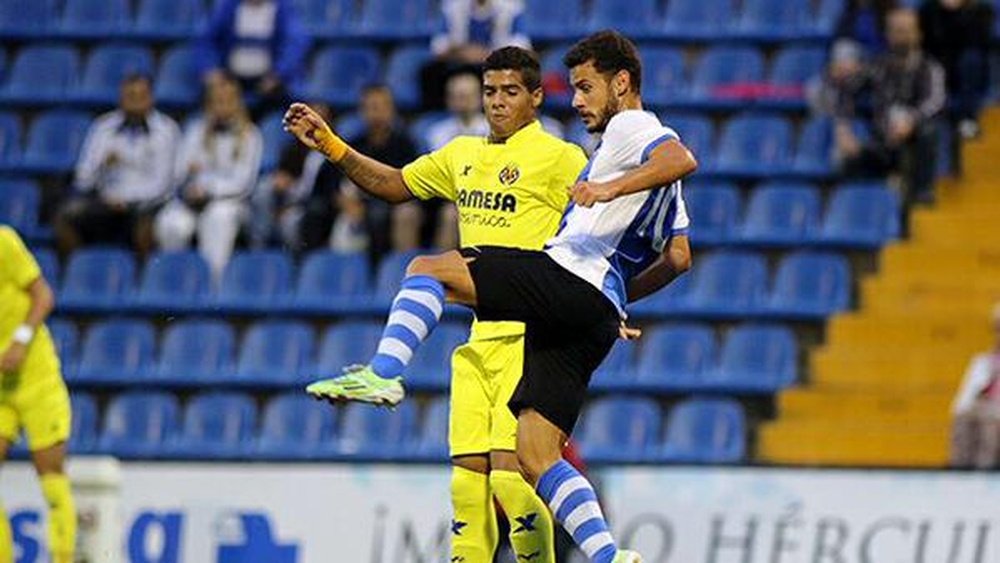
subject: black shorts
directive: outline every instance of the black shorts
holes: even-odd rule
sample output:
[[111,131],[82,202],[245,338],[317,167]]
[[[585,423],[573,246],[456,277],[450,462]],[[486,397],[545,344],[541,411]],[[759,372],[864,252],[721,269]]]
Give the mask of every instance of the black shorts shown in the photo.
[[558,264],[543,252],[494,247],[462,248],[463,257],[472,258],[468,265],[477,293],[477,318],[486,321],[514,320],[526,322],[524,373],[509,402],[510,409],[516,417],[524,408],[533,408],[567,434],[571,434],[585,399],[590,377],[609,352],[618,336],[619,314],[613,304],[595,287]]

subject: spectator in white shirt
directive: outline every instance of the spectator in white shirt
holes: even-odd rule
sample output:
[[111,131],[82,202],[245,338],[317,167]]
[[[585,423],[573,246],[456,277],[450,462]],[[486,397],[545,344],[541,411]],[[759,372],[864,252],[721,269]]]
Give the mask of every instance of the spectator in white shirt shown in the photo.
[[75,172],[75,185],[80,193],[60,209],[55,223],[60,251],[70,253],[81,244],[102,243],[131,245],[142,254],[148,253],[152,245],[152,217],[169,197],[172,184],[173,165],[180,136],[179,128],[171,118],[155,110],[150,77],[143,75],[130,75],[121,84],[119,109],[99,116],[89,129]]
[[211,83],[206,93],[205,115],[187,126],[175,171],[177,197],[157,215],[155,229],[158,242],[163,249],[176,250],[189,246],[193,235],[197,233],[199,250],[210,265],[215,279],[219,279],[231,255],[242,222],[247,210],[249,197],[257,181],[263,143],[260,132],[250,119],[243,103],[239,84],[228,76]]
[[990,469],[1000,467],[1000,302],[993,310],[993,323],[997,336],[997,343],[993,350],[975,356],[970,363],[959,391],[953,404],[953,418],[951,464],[955,467]]
[[429,128],[426,141],[428,147],[432,150],[440,149],[452,139],[459,136],[475,136],[484,137],[489,135],[489,126],[482,112],[480,77],[470,73],[463,73],[452,76],[448,81],[446,87],[446,104],[450,115],[446,118]]

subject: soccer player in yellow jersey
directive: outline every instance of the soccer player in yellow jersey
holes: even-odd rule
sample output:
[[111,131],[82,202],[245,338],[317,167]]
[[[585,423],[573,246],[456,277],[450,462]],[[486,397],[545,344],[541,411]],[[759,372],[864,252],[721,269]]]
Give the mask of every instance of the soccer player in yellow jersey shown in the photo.
[[[27,438],[33,463],[40,478],[42,492],[49,508],[49,550],[52,563],[72,563],[75,544],[77,516],[69,482],[63,470],[67,440],[70,434],[71,414],[68,392],[61,376],[59,360],[50,335],[44,323],[54,304],[53,294],[37,263],[14,230],[0,225],[0,461],[5,460],[9,448],[23,428]],[[0,563],[13,563],[13,546],[10,524],[0,504]]]
[[[459,213],[461,246],[494,245],[537,250],[555,233],[568,200],[568,191],[587,162],[582,150],[543,131],[536,116],[542,100],[539,62],[533,53],[514,46],[495,50],[485,61],[483,76],[483,102],[491,133],[489,137],[460,137],[398,170],[349,149],[309,107],[295,103],[286,114],[285,127],[308,146],[322,152],[366,192],[391,202],[438,197],[455,202]],[[468,343],[458,348],[453,356],[449,442],[453,461],[452,490],[453,509],[451,562],[492,563],[498,537],[492,498],[497,498],[511,522],[510,540],[519,560],[554,563],[553,526],[549,511],[520,473],[515,453],[516,421],[506,405],[522,374],[524,324],[508,322],[475,323]],[[380,389],[359,389],[360,393],[380,393]]]

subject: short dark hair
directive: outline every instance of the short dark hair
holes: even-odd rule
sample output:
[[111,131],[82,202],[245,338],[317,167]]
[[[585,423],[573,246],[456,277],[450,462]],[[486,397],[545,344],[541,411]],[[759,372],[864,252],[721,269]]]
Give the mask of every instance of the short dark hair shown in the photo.
[[631,80],[631,86],[634,92],[640,92],[641,84],[641,63],[637,47],[631,40],[617,32],[609,30],[604,30],[591,35],[577,42],[566,54],[563,58],[563,62],[566,68],[570,69],[588,62],[592,62],[596,70],[602,74],[611,75],[623,70],[629,73]]
[[120,86],[124,87],[138,82],[144,82],[151,90],[153,86],[153,78],[149,73],[136,71],[134,72],[130,72],[124,75],[121,80]]
[[535,53],[526,49],[514,46],[506,46],[491,52],[483,64],[483,73],[495,70],[512,70],[520,72],[525,87],[530,91],[534,91],[541,87],[541,69],[539,61]]
[[361,97],[365,97],[371,94],[384,93],[392,96],[392,91],[388,84],[381,82],[368,82],[362,86],[360,93]]

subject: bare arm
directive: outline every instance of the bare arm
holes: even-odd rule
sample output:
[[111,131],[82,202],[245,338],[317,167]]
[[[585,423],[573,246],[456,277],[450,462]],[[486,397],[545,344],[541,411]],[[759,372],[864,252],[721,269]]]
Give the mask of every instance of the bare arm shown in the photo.
[[688,236],[680,235],[672,238],[663,252],[656,261],[629,281],[627,292],[628,302],[634,302],[655,292],[669,284],[680,275],[691,268],[692,258]]
[[291,105],[284,117],[284,129],[295,136],[309,148],[320,152],[328,159],[343,170],[350,180],[367,193],[377,198],[393,203],[398,203],[410,200],[413,196],[405,184],[401,170],[361,154],[350,147],[336,135],[319,115],[305,104],[297,103]]
[[[27,315],[21,325],[30,327],[32,332],[37,331],[38,327],[42,324],[54,308],[54,298],[52,290],[43,277],[39,276],[36,280],[31,283],[27,289],[31,299],[31,305]],[[0,355],[0,373],[11,373],[16,371],[21,365],[25,359],[30,342],[18,342],[15,332],[15,338],[6,349]]]
[[573,187],[571,197],[575,203],[584,207],[590,207],[596,203],[609,201],[615,198],[672,184],[695,171],[698,164],[691,152],[679,140],[670,140],[661,144],[654,149],[645,163],[616,179],[605,183],[581,181]]

